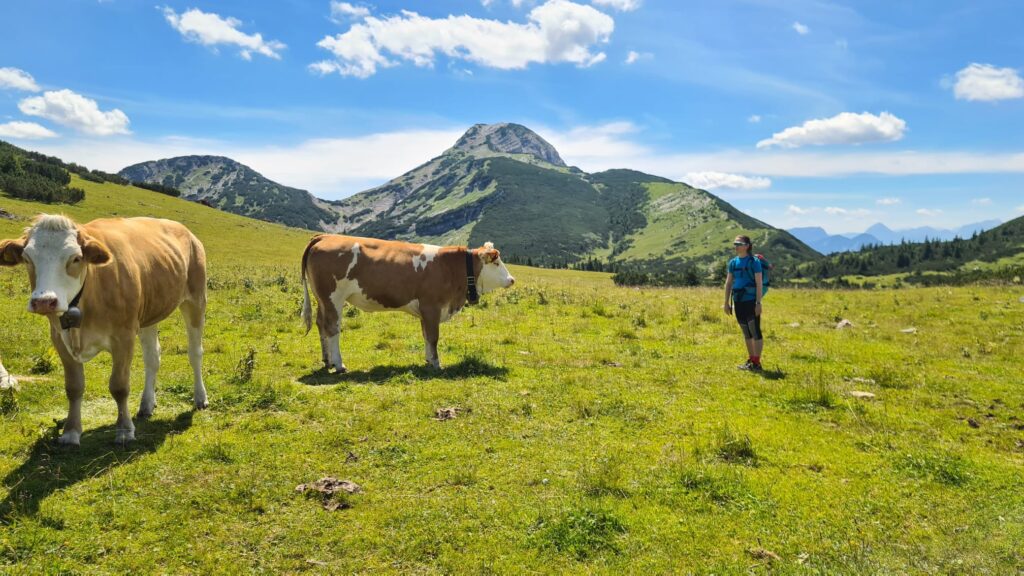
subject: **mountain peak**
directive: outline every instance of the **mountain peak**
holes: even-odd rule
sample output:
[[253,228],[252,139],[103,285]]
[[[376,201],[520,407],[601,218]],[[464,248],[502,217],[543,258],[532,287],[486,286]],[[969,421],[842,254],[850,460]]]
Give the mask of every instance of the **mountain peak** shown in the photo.
[[463,151],[473,155],[514,154],[529,154],[552,165],[561,166],[566,165],[552,145],[527,127],[512,123],[498,123],[496,124],[477,124],[473,126],[456,142],[454,149]]

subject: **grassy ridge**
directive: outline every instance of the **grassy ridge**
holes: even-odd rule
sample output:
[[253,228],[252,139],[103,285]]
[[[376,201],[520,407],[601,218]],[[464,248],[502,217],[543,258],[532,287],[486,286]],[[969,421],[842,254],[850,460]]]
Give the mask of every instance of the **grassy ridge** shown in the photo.
[[[295,316],[301,299],[295,264],[307,233],[252,222],[149,192],[105,185],[67,213],[86,219],[104,210],[181,216],[195,229],[210,250],[212,275],[206,370],[212,409],[190,413],[191,382],[182,323],[174,316],[161,329],[164,358],[154,420],[137,423],[138,442],[125,452],[112,448],[114,407],[105,388],[110,359],[104,354],[89,364],[81,450],[56,450],[54,421],[66,414],[59,369],[24,380],[16,407],[0,417],[0,572],[165,573],[526,572],[633,573],[1012,573],[1024,567],[1024,479],[1024,394],[1019,385],[1019,360],[1024,341],[1019,290],[976,288],[867,292],[773,290],[766,302],[766,377],[737,373],[739,330],[719,309],[719,290],[613,288],[608,275],[515,268],[516,288],[492,295],[442,328],[442,373],[424,370],[419,325],[399,314],[346,315],[342,350],[351,373],[339,379],[316,371],[319,355],[316,335],[303,336]],[[0,351],[10,371],[25,375],[48,353],[44,322],[23,312],[27,283],[23,269],[0,271]],[[356,481],[365,491],[350,498],[351,509],[328,512],[293,489],[327,474]],[[138,402],[142,381],[141,357],[136,359],[132,404]],[[433,416],[443,406],[460,408],[456,419],[441,422]],[[4,208],[24,215],[33,207],[3,201]],[[238,365],[252,350],[256,363],[251,373]],[[875,392],[875,400],[855,400],[849,390]],[[849,318],[855,327],[836,331],[837,318]],[[3,235],[21,225],[1,221]]]

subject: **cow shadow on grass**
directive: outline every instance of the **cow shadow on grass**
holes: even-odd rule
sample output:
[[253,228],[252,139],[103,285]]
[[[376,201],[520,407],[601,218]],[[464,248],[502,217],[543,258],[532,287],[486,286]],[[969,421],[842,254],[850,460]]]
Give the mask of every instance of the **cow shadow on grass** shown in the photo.
[[331,373],[324,369],[319,369],[297,379],[301,383],[314,386],[344,383],[382,383],[398,377],[408,376],[417,380],[434,379],[458,380],[479,377],[504,379],[509,372],[506,367],[494,365],[477,357],[468,357],[455,364],[445,366],[440,370],[425,364],[391,365],[376,366],[367,370],[359,370],[342,373]]
[[38,513],[41,502],[56,491],[65,489],[90,478],[101,476],[116,467],[128,464],[140,457],[156,451],[169,436],[183,432],[192,425],[193,411],[186,411],[171,419],[153,419],[136,422],[136,441],[125,447],[117,447],[113,441],[116,431],[115,424],[85,431],[81,437],[79,447],[66,447],[57,444],[55,430],[36,441],[27,460],[3,479],[3,485],[8,491],[8,495],[0,504],[0,525],[8,524],[20,516],[31,516]]

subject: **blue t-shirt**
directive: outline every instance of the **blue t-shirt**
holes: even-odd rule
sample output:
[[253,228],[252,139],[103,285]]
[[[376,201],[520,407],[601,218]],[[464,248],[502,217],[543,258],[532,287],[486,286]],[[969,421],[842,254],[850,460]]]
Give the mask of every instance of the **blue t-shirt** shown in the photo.
[[[728,266],[728,271],[733,274],[733,296],[736,302],[741,302],[756,300],[756,282],[754,278],[754,274],[763,273],[762,264],[758,258],[752,256],[748,256],[743,258],[736,257],[729,261]],[[753,289],[745,290],[749,287],[753,287]],[[749,266],[749,274],[747,269]]]

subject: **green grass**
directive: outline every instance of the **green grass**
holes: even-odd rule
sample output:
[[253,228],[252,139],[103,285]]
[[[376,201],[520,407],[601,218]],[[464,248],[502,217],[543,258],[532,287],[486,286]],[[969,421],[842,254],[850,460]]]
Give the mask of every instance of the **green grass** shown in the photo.
[[[55,448],[56,422],[66,415],[61,368],[24,378],[13,405],[0,413],[0,573],[580,573],[1009,574],[1024,569],[1024,394],[1019,377],[1024,338],[1022,289],[980,287],[849,292],[773,289],[765,301],[765,375],[746,374],[734,368],[744,358],[738,327],[719,310],[719,289],[616,289],[607,275],[514,267],[516,288],[492,294],[442,327],[441,373],[423,367],[420,329],[414,318],[397,314],[346,314],[342,341],[348,376],[322,374],[316,335],[303,336],[297,316],[301,299],[296,263],[308,233],[238,218],[156,194],[107,185],[88,188],[86,201],[65,211],[84,220],[103,211],[181,215],[210,250],[211,290],[205,368],[211,409],[190,411],[191,385],[182,321],[175,315],[162,326],[163,359],[155,417],[136,424],[138,441],[127,450],[113,447],[115,411],[105,385],[111,364],[105,354],[88,364],[82,447],[74,451]],[[24,312],[27,280],[21,268],[0,270],[0,354],[11,373],[25,376],[49,350],[44,322]],[[332,512],[294,488],[327,475],[354,481],[363,489],[345,500],[352,507]],[[23,217],[38,207],[0,198],[0,206]],[[133,410],[142,389],[141,356],[133,369]],[[755,548],[774,552],[780,561],[752,559]],[[26,223],[0,220],[3,238]],[[435,410],[458,407],[455,419],[437,420]],[[874,392],[874,400],[853,399],[851,389]],[[836,331],[836,318],[849,318],[855,327]]]

